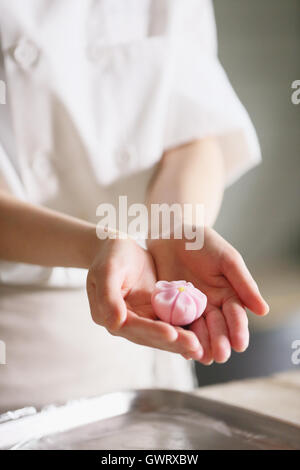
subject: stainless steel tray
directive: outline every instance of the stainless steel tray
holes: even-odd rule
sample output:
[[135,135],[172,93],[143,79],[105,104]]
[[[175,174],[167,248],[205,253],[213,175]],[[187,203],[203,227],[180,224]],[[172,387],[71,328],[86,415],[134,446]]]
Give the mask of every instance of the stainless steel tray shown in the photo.
[[13,427],[8,430],[7,426],[15,426],[15,436],[19,438],[12,448],[25,449],[150,449],[271,449],[300,449],[300,428],[281,421],[233,406],[201,398],[193,394],[166,390],[141,390],[137,391],[113,393],[56,408],[21,419],[22,425],[19,421],[0,424],[0,448],[4,431],[14,433]]

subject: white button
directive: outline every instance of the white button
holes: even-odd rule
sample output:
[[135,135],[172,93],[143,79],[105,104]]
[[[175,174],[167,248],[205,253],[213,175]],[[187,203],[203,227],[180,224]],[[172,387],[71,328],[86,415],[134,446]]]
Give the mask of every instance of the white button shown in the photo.
[[104,69],[108,68],[109,64],[109,57],[104,47],[99,43],[95,43],[88,46],[87,51],[87,56],[90,61],[95,63],[103,69]]
[[132,145],[129,145],[126,150],[127,157],[126,157],[128,161],[129,162],[133,165],[136,165],[138,162],[138,155],[136,147]]
[[39,52],[37,48],[31,41],[26,38],[22,38],[19,42],[14,51],[14,57],[17,62],[22,68],[27,69],[28,69],[37,62]]
[[130,156],[131,158],[130,152],[129,154],[128,150],[126,150],[121,153],[121,159],[123,164],[129,164],[131,159]]
[[130,167],[134,166],[137,162],[137,152],[135,147],[133,146],[129,146],[123,150],[118,152],[116,158],[118,166],[123,169],[130,166]]
[[119,150],[115,152],[115,160],[118,166],[118,167],[122,169],[124,165],[124,152]]
[[118,166],[120,170],[124,170],[128,167],[129,163],[129,155],[123,150],[121,150],[117,152],[116,157],[116,161]]

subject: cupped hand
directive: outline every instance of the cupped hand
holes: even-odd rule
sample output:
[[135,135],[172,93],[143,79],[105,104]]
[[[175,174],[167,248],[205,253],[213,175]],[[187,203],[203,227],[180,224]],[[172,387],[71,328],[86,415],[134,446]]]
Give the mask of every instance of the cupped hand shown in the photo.
[[108,239],[100,242],[94,261],[89,270],[87,278],[87,290],[92,318],[96,323],[105,327],[112,335],[123,337],[135,343],[156,348],[186,355],[194,354],[200,348],[199,341],[193,333],[182,329],[178,330],[174,327],[157,319],[151,305],[151,294],[157,279],[154,263],[151,255],[133,240],[129,239]]
[[[188,327],[197,337],[201,345],[202,353],[198,351],[199,361],[208,366],[214,361],[221,363],[227,361],[231,354],[231,348],[238,352],[242,352],[247,348],[249,341],[248,320],[245,308],[251,310],[254,314],[262,316],[268,313],[269,308],[260,293],[257,285],[246,266],[242,256],[227,242],[211,228],[205,228],[204,235],[204,247],[198,250],[186,250],[186,239],[150,240],[148,246],[155,263],[159,280],[188,280],[208,296],[207,308],[202,316]],[[186,358],[196,358],[193,356],[184,354]]]

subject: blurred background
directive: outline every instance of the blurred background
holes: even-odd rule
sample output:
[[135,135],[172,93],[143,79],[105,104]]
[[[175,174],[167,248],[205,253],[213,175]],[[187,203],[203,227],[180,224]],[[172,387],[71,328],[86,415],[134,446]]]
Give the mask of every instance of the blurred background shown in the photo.
[[219,42],[219,56],[235,90],[251,116],[257,131],[262,151],[263,163],[248,173],[226,191],[222,210],[215,228],[241,252],[271,307],[270,315],[263,319],[250,317],[250,324],[252,335],[249,349],[242,355],[234,354],[226,365],[215,364],[208,368],[197,365],[198,378],[201,385],[209,384],[247,377],[263,375],[300,366],[292,363],[292,342],[300,337],[300,121],[300,106],[291,102],[291,85],[294,80],[300,80],[300,0],[214,0]]

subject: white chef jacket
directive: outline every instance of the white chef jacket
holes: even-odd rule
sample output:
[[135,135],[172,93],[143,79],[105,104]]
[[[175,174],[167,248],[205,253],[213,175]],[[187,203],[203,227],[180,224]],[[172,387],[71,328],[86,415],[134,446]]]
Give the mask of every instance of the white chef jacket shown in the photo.
[[[211,0],[0,0],[0,34],[1,48],[0,77],[6,84],[6,105],[0,103],[0,187],[25,200],[93,221],[97,205],[102,202],[114,202],[119,194],[127,194],[130,202],[142,202],[145,195],[145,187],[165,149],[210,135],[215,136],[219,141],[223,152],[227,185],[260,160],[260,152],[256,134],[246,111],[237,98],[217,57],[216,31]],[[85,275],[82,270],[33,266],[16,263],[0,262],[0,283],[13,284],[43,284],[63,286],[76,286],[84,282]]]

